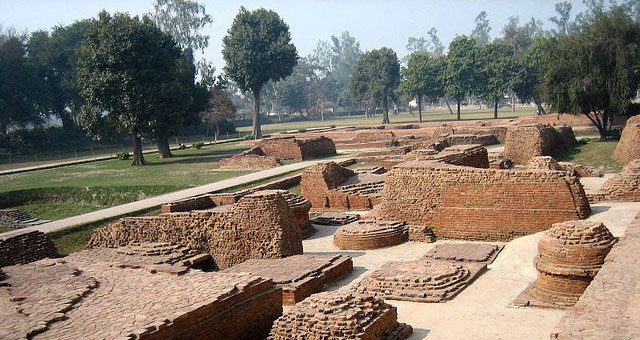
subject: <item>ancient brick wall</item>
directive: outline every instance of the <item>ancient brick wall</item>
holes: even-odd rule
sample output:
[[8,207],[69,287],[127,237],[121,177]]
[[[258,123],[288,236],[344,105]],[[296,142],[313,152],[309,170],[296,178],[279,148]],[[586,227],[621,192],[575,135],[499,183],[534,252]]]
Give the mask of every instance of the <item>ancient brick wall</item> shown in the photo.
[[334,142],[330,139],[323,136],[318,137],[301,139],[291,137],[283,138],[278,138],[264,139],[259,142],[258,146],[263,152],[265,156],[272,157],[281,160],[294,159],[299,161],[304,160],[335,155],[336,149]]
[[617,174],[608,179],[599,190],[604,194],[604,200],[611,201],[619,201],[640,202],[640,159],[631,162],[624,167],[620,174]]
[[255,155],[251,154],[245,155],[235,155],[228,158],[221,159],[219,162],[219,169],[224,170],[263,170],[273,168],[281,165],[282,163],[278,160],[272,157]]
[[42,232],[38,231],[21,231],[12,233],[8,236],[0,236],[0,267],[27,263],[39,260],[47,257],[52,258],[59,256],[58,252],[51,240]]
[[485,148],[479,145],[457,145],[444,148],[441,152],[433,149],[429,149],[415,150],[404,156],[404,160],[408,161],[421,160],[437,161],[453,165],[469,166],[479,168],[489,168],[488,152]]
[[382,204],[380,210],[382,218],[386,220],[401,220],[411,224],[420,225],[431,228],[437,237],[480,240],[507,240],[548,229],[554,223],[569,220],[586,218],[591,211],[582,186],[576,178],[567,176],[563,172],[547,171],[514,171],[454,166],[430,161],[414,161],[397,165],[388,173],[385,184]]
[[526,125],[509,127],[505,139],[505,143],[504,156],[514,162],[520,164],[526,164],[533,156],[552,156],[576,144],[577,142],[570,127],[561,127],[555,128],[549,125],[538,124],[536,125]]
[[621,138],[617,145],[612,157],[625,164],[637,159],[640,159],[640,115],[628,119],[627,123],[622,132]]
[[169,242],[182,244],[194,250],[210,253],[219,268],[226,268],[252,258],[277,258],[302,253],[302,241],[300,228],[295,225],[294,216],[285,199],[280,193],[269,191],[263,191],[242,197],[237,204],[209,210],[196,211],[185,213],[171,213],[148,217],[133,217],[121,219],[117,222],[96,230],[87,247],[114,247],[123,246],[131,242]]

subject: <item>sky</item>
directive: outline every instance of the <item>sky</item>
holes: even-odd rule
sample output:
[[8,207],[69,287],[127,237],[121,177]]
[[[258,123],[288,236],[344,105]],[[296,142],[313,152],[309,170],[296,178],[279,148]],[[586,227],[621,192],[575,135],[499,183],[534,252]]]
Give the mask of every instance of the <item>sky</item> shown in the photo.
[[[203,53],[205,58],[213,63],[217,70],[221,70],[224,64],[221,52],[222,40],[241,5],[251,10],[262,7],[276,11],[290,27],[292,38],[300,56],[306,56],[315,48],[319,40],[330,40],[331,35],[339,36],[345,29],[359,41],[362,51],[383,47],[393,48],[401,58],[407,54],[406,45],[408,37],[426,36],[427,31],[433,26],[437,29],[441,40],[446,47],[456,35],[469,34],[474,27],[474,19],[481,10],[486,11],[492,29],[490,33],[492,38],[500,37],[502,29],[510,16],[519,16],[521,24],[533,17],[542,20],[546,28],[551,28],[553,24],[547,20],[555,14],[555,4],[558,0],[374,0],[281,0],[277,1],[257,0],[238,1],[224,0],[201,1],[213,19],[213,24],[203,31],[210,36],[209,46]],[[20,31],[32,32],[41,29],[47,30],[56,25],[67,25],[77,20],[96,16],[103,9],[112,12],[118,11],[138,15],[153,11],[153,0],[0,0],[0,23],[5,27],[13,27]],[[581,1],[573,0],[572,16],[585,9]]]

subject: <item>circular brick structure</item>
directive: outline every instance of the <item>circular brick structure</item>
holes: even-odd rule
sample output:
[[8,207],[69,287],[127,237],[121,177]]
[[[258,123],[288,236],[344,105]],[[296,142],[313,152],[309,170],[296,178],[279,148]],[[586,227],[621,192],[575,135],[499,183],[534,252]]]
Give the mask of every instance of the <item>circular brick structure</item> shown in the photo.
[[569,306],[574,305],[602,266],[606,257],[616,240],[603,223],[587,221],[568,221],[570,222],[557,223],[550,229],[545,232],[538,245],[539,253],[534,260],[534,264],[539,273],[538,279],[532,286],[529,293],[533,297],[543,302],[556,306]]
[[343,249],[358,250],[374,249],[392,246],[400,244],[408,240],[408,228],[404,222],[396,221],[387,221],[376,218],[367,219],[356,221],[339,228],[334,235],[334,245],[339,248]]
[[389,262],[361,281],[353,290],[359,293],[379,296],[386,299],[419,302],[439,302],[451,299],[468,285],[478,272],[479,266],[468,267],[464,264],[448,261],[422,259],[417,261],[403,262]]
[[316,230],[310,222],[309,217],[309,211],[311,207],[310,201],[303,197],[299,195],[293,193],[287,190],[273,190],[279,193],[284,197],[294,214],[295,221],[295,225],[299,227],[301,231],[302,237],[304,239],[308,238],[316,232]]
[[412,334],[413,330],[411,326],[397,322],[397,312],[396,308],[386,303],[380,298],[343,291],[333,291],[315,294],[300,302],[275,321],[268,340],[285,340],[330,339],[339,340],[356,339],[379,340],[405,340]]

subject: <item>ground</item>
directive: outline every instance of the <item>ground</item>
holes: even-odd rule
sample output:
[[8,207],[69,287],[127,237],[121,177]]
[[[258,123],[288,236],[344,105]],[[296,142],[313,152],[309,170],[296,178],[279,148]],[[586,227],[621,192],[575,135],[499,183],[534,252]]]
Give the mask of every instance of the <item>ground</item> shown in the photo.
[[[565,311],[559,310],[532,308],[517,308],[510,306],[513,300],[531,283],[536,279],[537,273],[533,265],[533,259],[537,253],[537,244],[543,233],[539,233],[518,238],[506,244],[504,249],[485,273],[452,300],[442,303],[419,303],[389,300],[387,301],[398,308],[398,321],[410,324],[415,329],[411,340],[424,339],[548,339],[551,330],[563,315]],[[329,287],[330,290],[348,288],[385,263],[391,261],[407,261],[419,259],[438,243],[463,241],[440,240],[435,243],[408,242],[397,246],[375,250],[359,251],[345,251],[334,248],[332,235],[338,227],[316,226],[318,233],[303,242],[305,254],[321,255],[326,254],[345,254],[353,257],[354,271],[349,276]],[[622,236],[626,227],[640,210],[640,205],[632,203],[594,204],[591,220],[603,222],[615,236]]]
[[581,139],[588,142],[583,142],[575,147],[557,156],[557,160],[572,162],[584,165],[590,165],[606,173],[617,173],[621,171],[623,165],[611,157],[617,145],[618,141],[601,141],[597,139],[590,138],[588,139]]

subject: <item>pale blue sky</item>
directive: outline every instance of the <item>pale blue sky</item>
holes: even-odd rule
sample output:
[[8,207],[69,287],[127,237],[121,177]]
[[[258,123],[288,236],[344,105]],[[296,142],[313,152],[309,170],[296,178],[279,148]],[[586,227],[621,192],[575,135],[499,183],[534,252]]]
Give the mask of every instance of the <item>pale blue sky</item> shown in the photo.
[[[212,61],[218,70],[222,70],[221,41],[241,5],[249,9],[263,7],[274,10],[290,25],[293,41],[302,57],[315,48],[318,40],[329,40],[331,35],[338,35],[346,29],[360,41],[363,51],[384,46],[393,48],[401,58],[407,53],[405,48],[408,36],[424,36],[430,27],[436,27],[445,47],[455,35],[469,34],[473,28],[476,15],[485,9],[492,28],[491,34],[492,38],[500,36],[509,16],[519,15],[521,22],[527,21],[532,17],[542,20],[546,28],[552,27],[548,18],[554,15],[554,5],[559,0],[490,0],[486,1],[462,0],[341,0],[311,0],[249,1],[209,0],[204,2],[208,13],[213,17],[214,23],[206,30],[210,37],[210,44],[204,55],[208,60]],[[78,19],[96,16],[100,10],[105,9],[110,12],[125,11],[134,14],[142,14],[153,10],[153,0],[112,0],[106,1],[78,0],[0,0],[0,21],[5,27],[12,26],[19,30],[49,29],[58,24],[68,24]],[[582,2],[574,0],[572,15],[584,10]]]

